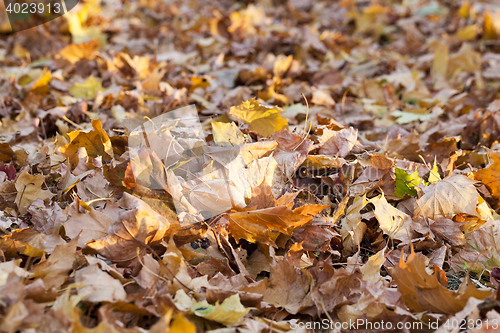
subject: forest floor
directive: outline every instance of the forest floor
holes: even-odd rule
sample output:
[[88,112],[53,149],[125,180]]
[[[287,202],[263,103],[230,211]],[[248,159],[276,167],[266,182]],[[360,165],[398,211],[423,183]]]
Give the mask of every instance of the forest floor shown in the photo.
[[[59,332],[284,332],[288,331],[425,332],[497,332],[500,325],[500,143],[500,5],[493,1],[346,0],[334,1],[280,0],[240,1],[83,0],[67,14],[44,25],[0,37],[0,332]],[[0,33],[9,31],[4,8],[0,6]]]

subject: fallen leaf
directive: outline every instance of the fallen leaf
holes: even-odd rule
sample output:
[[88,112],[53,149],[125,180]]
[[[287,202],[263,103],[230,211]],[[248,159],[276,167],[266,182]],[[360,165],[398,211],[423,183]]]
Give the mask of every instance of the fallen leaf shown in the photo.
[[74,64],[83,59],[87,59],[91,60],[94,58],[95,52],[99,49],[99,44],[97,39],[93,39],[93,40],[86,42],[78,44],[71,44],[62,49],[59,53],[59,56],[67,60],[72,64]]
[[113,223],[113,220],[104,214],[95,210],[91,210],[90,212],[78,213],[71,216],[64,224],[64,228],[67,236],[73,239],[78,237],[78,246],[82,248],[84,247],[86,243],[94,240],[98,240],[107,236],[109,226]]
[[279,206],[277,207],[267,208],[263,209],[233,213],[229,214],[227,219],[229,230],[234,238],[238,241],[240,239],[244,239],[250,242],[257,242],[273,246],[276,246],[274,242],[279,232],[291,235],[292,231],[308,223],[312,220],[312,216],[304,215],[295,212],[285,206]]
[[211,125],[215,143],[220,144],[233,145],[239,145],[244,143],[247,139],[246,137],[235,124],[231,122],[232,123],[214,122],[212,121]]
[[58,288],[69,278],[68,273],[73,269],[77,255],[76,249],[78,240],[74,239],[69,242],[70,243],[58,245],[50,256],[48,260],[38,263],[31,272],[34,278],[42,278],[47,289]]
[[365,232],[367,228],[366,224],[361,221],[361,214],[360,212],[369,202],[364,194],[362,197],[355,197],[353,203],[347,208],[345,216],[341,221],[341,227],[340,231],[339,231],[343,238],[343,244],[346,250],[352,251],[358,247],[362,240],[364,236]]
[[419,311],[429,310],[434,312],[448,314],[454,314],[463,309],[470,297],[480,299],[484,299],[492,294],[492,290],[478,290],[467,277],[456,292],[446,288],[447,281],[443,278],[444,272],[435,266],[432,274],[427,271],[426,259],[421,255],[417,255],[413,250],[405,262],[403,254],[398,264],[390,272],[397,285],[398,290],[402,295],[402,297],[408,307],[414,310]]
[[249,129],[267,137],[279,131],[284,128],[288,128],[287,120],[281,116],[282,110],[278,109],[277,107],[271,108],[264,106],[254,99],[250,99],[235,107],[231,107],[230,114],[238,120],[249,125]]
[[205,300],[201,302],[195,302],[192,306],[192,310],[194,314],[200,317],[218,322],[230,326],[234,326],[240,323],[245,315],[246,316],[251,309],[245,307],[241,304],[239,294],[234,294],[224,300],[221,304],[211,305]]
[[462,175],[454,175],[422,188],[423,194],[417,201],[417,208],[415,212],[415,216],[421,216],[428,217],[434,220],[440,217],[452,218],[455,214],[465,213],[473,216],[477,216],[476,206],[479,198],[479,194],[474,186],[475,181]]
[[395,167],[395,174],[396,178],[395,183],[395,190],[394,195],[402,199],[406,194],[416,197],[417,195],[417,191],[415,188],[424,180],[420,178],[417,170],[410,174],[408,174],[405,170]]
[[334,131],[327,129],[323,129],[323,135],[319,139],[320,149],[319,153],[325,155],[333,155],[339,157],[345,157],[351,150],[356,144],[357,140],[357,130],[351,127],[347,129],[343,129],[339,131]]
[[84,82],[80,83],[75,83],[72,87],[68,88],[70,93],[73,97],[81,99],[92,100],[96,97],[97,93],[104,90],[102,86],[101,81],[93,76],[89,76]]
[[312,277],[307,271],[298,269],[294,266],[285,258],[281,258],[273,261],[270,270],[270,277],[240,289],[249,292],[257,292],[261,291],[264,296],[264,301],[278,307],[282,307],[288,312],[292,314],[298,313],[300,309],[304,308],[313,304],[311,297]]
[[143,201],[125,192],[119,203],[122,207],[130,207],[123,211],[119,212],[119,220],[115,221],[110,225],[107,236],[99,240],[92,241],[86,244],[88,247],[96,251],[101,255],[113,261],[124,262],[134,259],[137,254],[137,249],[144,249],[151,243],[162,239],[170,224],[166,219],[158,214],[148,205]]
[[45,181],[45,176],[40,174],[36,175],[32,175],[28,173],[28,169],[24,168],[19,174],[17,178],[15,183],[15,187],[17,191],[17,195],[15,201],[21,214],[24,214],[33,201],[40,199],[44,200],[53,197],[53,194],[48,190],[43,190],[41,188]]
[[474,173],[475,178],[479,180],[484,184],[490,189],[492,196],[498,199],[500,198],[500,152],[488,151],[490,158],[492,159],[492,163],[486,168],[479,170]]
[[94,264],[79,270],[75,274],[75,282],[81,284],[82,288],[78,288],[78,294],[83,296],[82,300],[90,302],[115,302],[121,300],[125,300],[126,296],[126,293],[120,281],[113,278],[107,273],[102,271],[97,264]]
[[386,235],[387,234],[390,238],[399,240],[405,243],[409,243],[411,234],[410,221],[411,223],[411,217],[388,203],[383,193],[379,196],[371,199],[370,201],[375,207],[374,213],[379,223],[380,227]]
[[89,156],[93,158],[101,156],[107,159],[113,158],[114,154],[110,139],[103,129],[100,120],[93,120],[92,123],[93,130],[87,132],[79,131],[79,130],[68,133],[71,142],[59,148],[60,153],[67,157],[73,166],[77,165],[79,160],[77,154],[79,149],[83,147]]

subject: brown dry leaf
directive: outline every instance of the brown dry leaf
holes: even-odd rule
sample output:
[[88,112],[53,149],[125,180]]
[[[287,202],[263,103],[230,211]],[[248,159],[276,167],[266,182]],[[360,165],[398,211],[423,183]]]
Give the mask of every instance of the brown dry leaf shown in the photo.
[[290,239],[296,244],[301,244],[302,248],[306,251],[317,251],[326,252],[330,247],[330,243],[334,237],[340,237],[340,235],[334,231],[324,228],[317,226],[305,226],[305,227],[295,231],[294,236]]
[[105,238],[88,243],[87,246],[96,251],[101,255],[113,261],[124,262],[134,259],[137,254],[137,249],[143,250],[151,243],[162,239],[170,224],[165,218],[154,211],[150,206],[140,199],[133,196],[125,192],[123,196],[119,202],[120,206],[128,208],[126,210],[119,212],[119,220],[113,222],[109,227],[108,234]]
[[43,255],[45,253],[52,253],[56,247],[66,243],[61,237],[58,230],[53,230],[51,234],[44,234],[36,232],[30,228],[29,228],[14,230],[12,235],[1,237],[4,239],[14,241],[14,245],[18,251],[28,256],[38,257]]
[[433,64],[432,69],[432,74],[434,85],[434,89],[438,90],[449,87],[448,86],[446,81],[447,77],[449,60],[449,47],[445,41],[436,41],[434,44],[435,48]]
[[145,289],[149,289],[154,287],[159,279],[160,266],[158,262],[154,258],[151,254],[146,254],[148,255],[143,256],[141,261],[143,266],[141,270],[135,279],[139,286]]
[[435,265],[433,273],[429,273],[427,269],[426,258],[420,254],[416,254],[413,250],[405,262],[403,254],[398,264],[390,270],[391,274],[404,301],[409,308],[416,311],[424,311],[429,310],[433,312],[448,314],[454,314],[463,309],[470,297],[474,297],[478,299],[483,299],[493,294],[491,290],[479,290],[466,278],[457,291],[453,291],[446,288],[447,283],[444,272]]
[[[480,275],[500,266],[500,166],[500,57],[499,53],[500,13],[497,1],[395,1],[342,0],[228,1],[223,4],[207,1],[87,0],[69,9],[65,20],[53,20],[28,31],[2,36],[11,29],[0,0],[0,263],[0,330],[10,332],[184,332],[207,331],[284,332],[328,317],[344,322],[366,319],[375,322],[406,323],[439,318],[463,308],[452,319],[497,319],[495,298],[480,300],[485,294],[466,281],[456,293],[445,288],[444,272],[432,265],[443,267],[450,278],[465,270]],[[163,121],[189,104],[200,122]],[[418,178],[411,190],[400,193],[402,170]],[[432,259],[415,256],[397,263],[410,244]],[[393,279],[382,270],[396,263]],[[152,133],[131,130],[144,124]]]
[[26,213],[27,209],[31,204],[31,203],[37,199],[41,199],[44,200],[53,197],[53,194],[48,190],[42,190],[41,188],[45,181],[45,176],[41,175],[32,175],[28,173],[28,168],[24,168],[18,176],[15,183],[15,187],[17,191],[17,195],[15,201],[21,214]]
[[362,279],[365,281],[372,282],[370,283],[375,284],[381,280],[380,270],[385,261],[386,261],[385,254],[386,249],[384,248],[375,254],[371,256],[368,260],[360,269],[363,275]]
[[35,278],[41,278],[43,281],[47,289],[58,288],[69,278],[68,273],[73,269],[77,254],[76,249],[78,241],[77,239],[73,239],[69,243],[60,245],[57,246],[50,256],[49,259],[39,263],[35,267],[31,272]]
[[316,303],[323,302],[325,311],[330,311],[340,304],[346,302],[352,302],[358,298],[361,291],[362,276],[361,272],[357,269],[352,273],[344,269],[336,269],[332,277],[331,275],[328,280],[320,285],[313,293],[313,298]]
[[78,213],[71,216],[64,224],[64,228],[67,236],[73,239],[78,237],[78,246],[83,248],[87,242],[103,238],[107,235],[109,227],[113,222],[113,219],[102,213],[92,209],[90,212]]
[[124,301],[127,295],[120,281],[113,278],[107,273],[102,271],[97,264],[94,264],[79,270],[75,274],[75,282],[82,285],[82,287],[78,289],[78,294],[82,296],[82,300],[93,302],[107,302]]
[[477,206],[479,195],[474,185],[475,181],[462,175],[454,175],[424,187],[422,190],[424,194],[417,200],[417,207],[415,212],[415,216],[423,216],[435,220],[440,217],[452,218],[457,214],[463,213],[477,217],[476,205]]
[[246,206],[245,199],[242,194],[230,180],[222,179],[211,179],[198,184],[191,189],[189,194],[190,202],[197,211],[207,211],[217,213],[228,211],[232,208],[241,209]]
[[496,220],[490,220],[476,229],[466,235],[466,243],[451,259],[451,263],[455,269],[463,269],[465,265],[474,271],[481,272],[485,267],[497,267],[500,262],[500,234],[499,225]]
[[469,43],[463,43],[461,47],[457,53],[452,55],[449,60],[449,73],[455,73],[460,70],[462,71],[473,72],[480,71],[482,62],[482,58],[480,53],[476,52]]
[[323,135],[319,138],[320,148],[321,146],[319,153],[325,155],[333,155],[339,157],[345,157],[357,143],[357,137],[358,133],[357,129],[350,127],[350,128],[339,130],[341,131],[334,131],[327,129],[323,129]]
[[271,139],[276,140],[278,144],[274,152],[273,157],[278,162],[278,167],[282,172],[285,178],[287,179],[291,178],[296,171],[306,158],[313,145],[312,141],[308,139],[304,140],[304,138],[287,130],[282,130],[272,135]]
[[93,158],[100,156],[102,156],[105,160],[112,159],[114,155],[110,139],[103,129],[100,120],[93,120],[92,123],[93,130],[87,132],[79,131],[79,130],[68,133],[70,143],[67,144],[59,148],[60,153],[67,158],[74,167],[78,164],[78,150],[83,147],[87,151],[87,155]]
[[161,81],[167,70],[164,63],[162,63],[157,66],[149,76],[142,81],[142,88],[147,91],[151,93],[154,93],[159,92],[159,84]]
[[264,301],[278,307],[282,307],[287,311],[292,314],[299,312],[300,310],[313,304],[311,296],[311,292],[313,281],[312,276],[305,270],[301,270],[292,265],[286,258],[276,258],[271,265],[269,281],[267,278],[256,283],[247,286],[239,289],[243,291],[261,293],[264,295]]

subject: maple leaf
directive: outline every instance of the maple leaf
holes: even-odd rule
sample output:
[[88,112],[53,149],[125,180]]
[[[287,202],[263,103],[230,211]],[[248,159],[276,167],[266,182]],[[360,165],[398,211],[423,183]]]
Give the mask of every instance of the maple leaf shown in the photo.
[[355,197],[353,202],[347,209],[345,216],[341,221],[341,225],[340,234],[342,235],[344,248],[350,251],[354,250],[361,242],[366,231],[367,227],[365,223],[361,222],[361,215],[360,211],[369,203],[365,195],[361,197]]
[[249,129],[267,137],[285,128],[288,128],[287,120],[282,117],[280,113],[285,112],[276,107],[270,108],[262,105],[254,98],[243,103],[235,107],[231,107],[230,114],[238,120],[249,125]]
[[313,217],[329,206],[323,205],[307,205],[291,209],[296,194],[286,193],[276,200],[269,185],[264,181],[258,186],[252,189],[252,197],[246,208],[242,212],[231,213],[227,215],[227,221],[229,230],[231,234],[236,240],[245,239],[251,242],[258,242],[269,245],[276,246],[274,241],[280,232],[289,235],[295,230],[303,226],[311,221]]
[[446,288],[447,282],[443,271],[434,265],[434,271],[430,274],[427,269],[426,258],[422,255],[417,255],[412,249],[412,251],[405,262],[403,253],[398,264],[390,270],[392,276],[403,299],[408,307],[416,311],[423,311],[428,310],[439,313],[450,314],[454,314],[463,309],[470,297],[479,299],[483,299],[493,294],[491,290],[479,290],[466,278],[457,291],[453,291]]
[[26,213],[27,209],[31,204],[31,203],[37,199],[41,199],[44,200],[53,197],[53,194],[48,190],[42,190],[41,188],[45,180],[45,176],[41,175],[30,175],[27,168],[24,168],[19,174],[15,183],[15,187],[17,191],[15,202],[16,203],[21,214]]
[[409,243],[410,239],[409,236],[411,232],[410,226],[411,218],[410,216],[389,204],[385,198],[384,194],[381,195],[370,200],[370,201],[375,207],[374,213],[383,232],[391,237],[391,238],[400,240],[404,243]]
[[221,304],[211,305],[205,300],[201,302],[195,302],[192,306],[192,310],[195,315],[224,324],[228,326],[233,326],[239,324],[244,316],[251,310],[245,307],[241,304],[239,294],[234,294],[224,300]]
[[110,139],[103,129],[100,120],[93,120],[92,123],[93,131],[85,132],[77,130],[68,134],[69,138],[69,143],[59,148],[60,153],[67,157],[72,165],[75,166],[78,164],[78,151],[82,146],[87,152],[88,156],[95,158],[95,157],[102,156],[106,159],[113,158],[114,154]]
[[358,131],[351,127],[347,129],[343,129],[339,131],[334,131],[327,129],[323,129],[323,135],[319,138],[320,148],[321,146],[319,153],[326,155],[335,155],[339,157],[345,157],[351,150],[356,144],[357,140]]
[[411,174],[406,173],[406,171],[402,169],[396,167],[395,170],[396,181],[395,182],[395,190],[394,195],[399,196],[397,197],[403,198],[406,193],[412,196],[417,196],[417,192],[415,188],[424,180],[419,177],[418,171],[416,170]]
[[425,187],[422,190],[424,194],[417,200],[417,208],[415,212],[415,216],[421,216],[428,217],[434,220],[440,217],[452,218],[455,214],[465,213],[473,216],[477,216],[476,206],[479,198],[479,194],[474,186],[475,181],[462,175],[454,175]]
[[142,85],[143,89],[151,93],[159,92],[159,84],[161,80],[165,74],[167,70],[168,69],[164,66],[164,62],[163,64],[158,65],[149,76],[142,81]]
[[78,289],[78,294],[83,296],[82,300],[85,300],[91,302],[112,302],[120,300],[125,300],[127,294],[126,293],[120,281],[113,278],[107,273],[102,271],[96,263],[92,265],[84,268],[77,271],[75,275],[75,282],[83,285],[84,286]]
[[43,281],[47,289],[56,288],[60,287],[68,278],[68,274],[73,268],[77,255],[76,249],[77,245],[77,239],[75,239],[66,244],[62,244],[57,246],[48,259],[37,264],[31,272],[34,278],[41,278]]
[[312,216],[303,215],[292,210],[285,206],[274,207],[250,211],[239,212],[228,214],[227,219],[229,226],[229,230],[231,234],[236,240],[245,239],[250,242],[257,242],[269,245],[276,246],[274,241],[278,235],[277,231],[291,236],[292,231],[299,228],[308,223],[312,220]]
[[330,311],[340,304],[347,301],[348,302],[353,301],[359,297],[360,288],[362,281],[362,275],[358,268],[355,272],[350,272],[345,269],[338,269],[333,272],[329,279],[320,285],[313,291],[312,298],[317,302],[323,302],[325,311]]
[[2,237],[3,239],[8,241],[8,242],[13,241],[13,245],[17,251],[26,255],[36,257],[42,256],[45,252],[52,253],[57,246],[60,245],[65,244],[64,240],[59,235],[58,230],[53,230],[51,234],[45,234],[39,233],[30,228],[14,230],[12,234]]
[[264,295],[264,301],[279,307],[283,307],[288,312],[292,314],[298,313],[300,309],[307,307],[313,304],[311,296],[311,289],[313,281],[312,276],[307,271],[298,269],[289,262],[287,258],[277,258],[272,263],[270,269],[270,277],[255,283],[251,284],[240,289],[241,290],[254,293],[260,293]]
[[197,211],[207,211],[217,213],[224,212],[232,208],[243,208],[246,206],[244,198],[232,182],[233,181],[222,179],[212,179],[199,184],[190,190],[190,202]]
[[63,224],[67,236],[73,239],[78,237],[78,246],[83,248],[87,242],[104,238],[107,234],[109,227],[113,222],[111,218],[102,213],[92,209],[89,213],[78,213],[73,215]]
[[384,248],[375,254],[371,256],[365,264],[360,269],[363,275],[362,279],[365,281],[368,281],[374,284],[381,280],[380,269],[384,263],[386,259],[384,255],[386,249]]
[[492,162],[488,167],[474,172],[475,178],[479,180],[489,188],[492,196],[500,200],[500,152],[496,152],[489,150],[488,153],[492,160]]
[[85,98],[87,100],[92,100],[96,97],[97,93],[104,90],[102,86],[101,81],[93,76],[89,76],[83,83],[76,83],[71,87],[69,88],[69,92],[76,98],[81,98],[81,99]]
[[170,224],[164,217],[159,215],[148,205],[143,201],[125,192],[119,203],[122,207],[131,207],[123,211],[119,212],[119,220],[115,221],[110,225],[107,236],[99,240],[88,242],[87,246],[110,260],[126,262],[135,258],[137,254],[137,249],[144,249],[150,243],[160,240],[164,235]]
[[59,53],[59,56],[67,60],[72,64],[76,63],[82,59],[93,59],[95,52],[99,49],[99,44],[97,39],[93,39],[93,40],[86,42],[78,44],[71,44],[62,49]]
[[234,123],[214,122],[212,120],[211,125],[215,143],[219,144],[223,143],[229,146],[232,145],[239,145],[244,143],[247,139],[246,135],[244,135],[241,131]]

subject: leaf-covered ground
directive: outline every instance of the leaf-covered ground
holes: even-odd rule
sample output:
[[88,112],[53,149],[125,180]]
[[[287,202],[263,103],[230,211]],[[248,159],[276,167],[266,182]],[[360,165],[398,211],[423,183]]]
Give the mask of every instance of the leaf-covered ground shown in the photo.
[[[315,329],[325,331],[360,319],[357,329],[371,332],[370,324],[383,322],[390,331],[436,331],[441,331],[496,332],[499,327],[500,235],[500,5],[495,1],[344,0],[311,2],[304,0],[219,1],[87,0],[62,18],[24,32],[0,36],[0,235],[0,332],[278,332],[307,330],[314,323],[329,323]],[[217,153],[203,152],[204,170],[228,162],[203,183],[173,191],[172,172],[192,160],[163,166],[163,157],[146,150],[135,151],[128,145],[134,127],[165,112],[195,104],[203,126],[202,139],[218,149]],[[180,155],[192,157],[201,141],[182,139],[171,132],[190,133],[191,128],[157,130],[157,147],[175,144]],[[195,210],[177,214],[174,197],[180,193],[191,200]],[[196,211],[222,211],[203,221],[195,220]],[[0,30],[7,31],[5,12],[0,7]],[[145,174],[133,174],[134,155]]]

